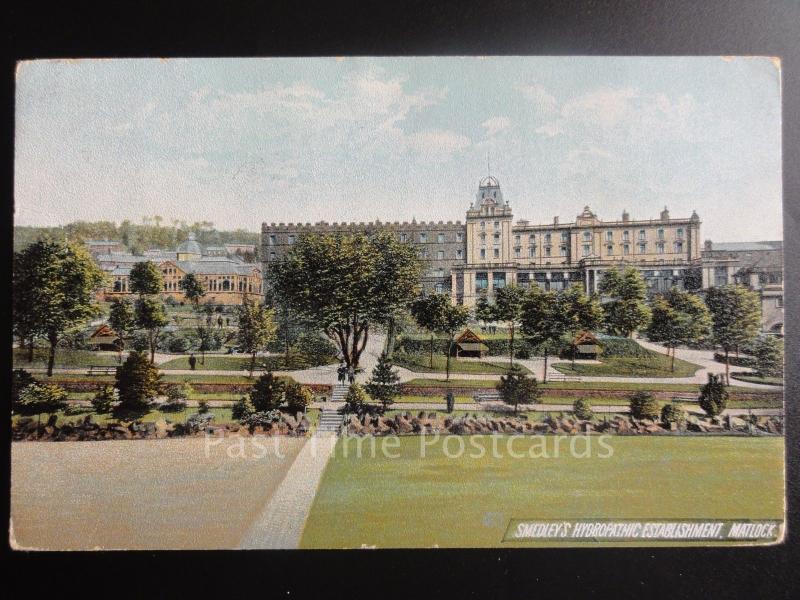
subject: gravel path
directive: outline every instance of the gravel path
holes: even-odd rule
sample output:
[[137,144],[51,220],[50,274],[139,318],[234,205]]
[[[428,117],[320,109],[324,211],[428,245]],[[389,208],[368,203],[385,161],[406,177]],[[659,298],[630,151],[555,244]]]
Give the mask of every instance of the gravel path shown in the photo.
[[319,433],[309,438],[299,453],[278,488],[273,494],[262,512],[245,534],[238,546],[244,549],[294,549],[299,548],[302,532],[323,472],[338,439],[334,433]]

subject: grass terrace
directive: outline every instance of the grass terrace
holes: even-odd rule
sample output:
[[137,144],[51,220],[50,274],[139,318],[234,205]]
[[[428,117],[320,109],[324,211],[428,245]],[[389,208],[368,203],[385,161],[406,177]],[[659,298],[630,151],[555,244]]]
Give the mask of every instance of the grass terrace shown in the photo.
[[[394,365],[418,372],[446,373],[446,357],[439,354],[433,356],[433,368],[431,368],[430,356],[423,354],[404,354],[398,353],[393,358]],[[504,375],[509,371],[509,362],[470,361],[451,358],[450,372],[458,374],[481,374]],[[528,369],[519,364],[523,372],[530,373]]]
[[784,377],[763,377],[755,373],[730,373],[730,378],[751,383],[784,386]]
[[566,375],[589,376],[646,377],[676,377],[692,377],[701,366],[676,358],[674,362],[674,372],[671,368],[671,359],[660,353],[648,351],[649,356],[645,358],[614,357],[606,358],[600,358],[600,363],[566,362],[553,363],[553,368]]
[[[88,367],[92,365],[119,366],[118,354],[111,352],[97,352],[86,350],[65,349],[57,348],[55,358],[55,368],[73,368]],[[12,359],[14,368],[21,368],[26,369],[47,367],[49,352],[49,348],[34,348],[34,362],[28,362],[28,348],[13,348]]]
[[[256,366],[271,371],[279,371],[298,370],[328,364],[335,363],[335,357],[329,357],[320,361],[311,361],[295,355],[288,356],[280,355],[266,357],[260,356],[256,357]],[[245,371],[249,371],[251,358],[244,355],[206,355],[204,363],[201,356],[197,355],[196,370]],[[190,370],[188,355],[174,358],[164,363],[159,364],[159,368],[166,371],[171,370]]]

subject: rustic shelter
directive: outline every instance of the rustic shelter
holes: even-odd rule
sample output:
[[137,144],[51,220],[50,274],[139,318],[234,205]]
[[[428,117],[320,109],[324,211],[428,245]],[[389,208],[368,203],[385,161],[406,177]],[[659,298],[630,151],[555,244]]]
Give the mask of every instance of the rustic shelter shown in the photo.
[[488,348],[482,339],[471,330],[467,328],[463,333],[456,338],[455,343],[455,352],[457,357],[473,357],[482,358]]

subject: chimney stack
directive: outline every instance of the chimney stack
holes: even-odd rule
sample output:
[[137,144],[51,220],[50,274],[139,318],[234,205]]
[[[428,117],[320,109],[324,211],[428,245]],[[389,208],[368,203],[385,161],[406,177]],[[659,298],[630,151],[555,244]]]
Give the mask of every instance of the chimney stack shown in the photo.
[[625,209],[622,214],[622,222],[626,223],[630,221],[630,216],[627,210]]
[[559,223],[559,217],[557,216],[555,216],[553,221],[554,225],[558,225]]

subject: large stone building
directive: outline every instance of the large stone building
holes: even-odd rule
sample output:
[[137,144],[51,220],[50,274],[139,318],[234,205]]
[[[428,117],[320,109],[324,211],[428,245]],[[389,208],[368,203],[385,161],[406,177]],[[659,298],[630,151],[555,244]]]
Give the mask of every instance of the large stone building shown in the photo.
[[131,294],[129,280],[131,269],[137,262],[152,261],[161,271],[164,283],[163,296],[173,298],[178,301],[184,301],[184,295],[180,287],[180,281],[189,273],[195,274],[207,291],[201,302],[214,304],[237,305],[242,303],[245,297],[260,298],[263,293],[262,272],[261,265],[245,263],[233,257],[208,255],[190,233],[190,237],[173,251],[151,250],[141,256],[124,253],[97,254],[94,258],[109,277],[111,284],[100,293],[107,301],[116,297],[124,297]]
[[557,216],[550,224],[532,224],[525,220],[514,221],[511,206],[504,198],[497,179],[490,176],[480,180],[476,197],[466,213],[466,222],[407,222],[262,224],[262,258],[265,274],[271,263],[280,259],[299,237],[308,233],[371,232],[381,228],[395,232],[400,241],[417,244],[425,263],[424,286],[430,290],[450,293],[455,303],[472,306],[480,295],[492,296],[495,289],[514,283],[524,287],[535,284],[545,289],[559,289],[579,283],[588,291],[595,291],[603,271],[612,267],[631,265],[640,269],[652,292],[662,291],[674,285],[682,287],[699,287],[701,259],[699,241],[700,220],[696,212],[687,218],[672,218],[665,207],[658,219],[634,220],[626,211],[618,221],[602,221],[587,207],[571,222],[560,223]]
[[761,299],[762,327],[764,331],[782,335],[784,326],[783,287],[783,241],[716,243],[706,239],[702,253],[703,262],[702,271],[703,288],[732,284],[740,284],[758,292]]

